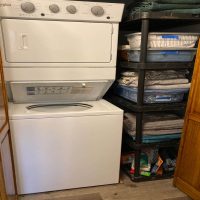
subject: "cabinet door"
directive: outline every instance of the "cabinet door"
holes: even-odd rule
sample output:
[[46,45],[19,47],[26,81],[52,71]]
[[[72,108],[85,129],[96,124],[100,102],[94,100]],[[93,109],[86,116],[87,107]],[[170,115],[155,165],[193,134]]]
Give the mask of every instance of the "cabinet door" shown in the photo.
[[1,59],[1,55],[0,57],[0,200],[16,199],[16,186],[14,177],[14,173],[13,169],[14,169],[12,159],[11,139],[10,136],[8,119],[7,110],[6,94],[3,76],[3,71]]
[[200,42],[195,63],[195,68],[194,70],[192,83],[189,97],[185,119],[185,123],[178,156],[176,172],[175,171],[174,185],[187,194],[195,200],[199,200],[200,198],[200,141]]

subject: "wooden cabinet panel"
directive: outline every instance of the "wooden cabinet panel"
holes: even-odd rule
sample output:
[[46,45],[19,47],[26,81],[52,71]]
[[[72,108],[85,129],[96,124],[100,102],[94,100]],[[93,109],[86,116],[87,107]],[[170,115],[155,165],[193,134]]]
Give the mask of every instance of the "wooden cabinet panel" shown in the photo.
[[184,156],[183,155],[180,161],[181,165],[181,166],[178,172],[178,176],[182,177],[183,181],[187,182],[189,184],[195,188],[195,189],[200,190],[200,159],[197,158],[196,155],[200,155],[200,150],[199,146],[200,142],[200,123],[192,120],[189,120],[188,122],[188,126],[186,131],[187,133],[187,142],[184,143],[184,147],[182,151],[182,153]]
[[13,176],[12,165],[11,155],[10,148],[9,133],[6,133],[6,134],[1,143],[0,149],[1,151],[1,155],[3,168],[5,184],[6,192],[9,196],[15,195],[15,188]]
[[3,74],[3,68],[1,60],[1,54],[0,57],[0,200],[12,200],[17,198],[16,191],[16,185],[14,175],[14,168],[12,160],[11,143],[9,128],[9,125],[7,111],[7,104],[6,93]]
[[196,58],[194,71],[193,76],[190,93],[188,103],[185,117],[184,128],[181,140],[177,162],[177,164],[174,181],[174,185],[176,186],[195,200],[200,200],[200,42]]

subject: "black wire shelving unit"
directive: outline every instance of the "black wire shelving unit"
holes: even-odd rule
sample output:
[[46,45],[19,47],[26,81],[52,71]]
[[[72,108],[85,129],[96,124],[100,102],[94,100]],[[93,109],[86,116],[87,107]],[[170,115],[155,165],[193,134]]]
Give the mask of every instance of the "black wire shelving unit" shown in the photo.
[[[182,14],[176,14],[161,12],[144,12],[133,15],[129,20],[123,22],[120,26],[120,30],[125,31],[123,30],[135,31],[138,27],[141,32],[141,47],[140,62],[137,63],[125,61],[118,61],[118,66],[121,70],[125,69],[130,71],[133,70],[138,70],[138,86],[137,103],[135,103],[117,95],[111,94],[107,96],[107,100],[118,106],[126,111],[130,111],[135,112],[136,116],[136,136],[135,141],[131,140],[130,138],[125,142],[130,148],[134,150],[135,156],[135,173],[130,175],[128,167],[124,164],[123,168],[133,181],[140,181],[153,180],[173,177],[173,172],[168,173],[161,175],[163,176],[151,175],[150,177],[140,176],[140,156],[143,148],[150,147],[156,147],[160,148],[164,147],[179,146],[179,140],[174,140],[166,142],[160,142],[156,143],[146,144],[142,142],[143,132],[142,134],[143,124],[142,125],[143,118],[143,114],[147,112],[172,111],[176,111],[185,110],[187,102],[187,97],[185,97],[183,102],[177,103],[153,104],[143,104],[144,92],[144,88],[145,74],[146,70],[153,70],[186,69],[190,70],[192,75],[192,73],[194,62],[187,62],[183,63],[179,62],[160,62],[153,63],[147,62],[148,40],[148,35],[150,30],[150,26],[156,27],[156,25],[160,27],[160,31],[164,25],[169,26],[167,27],[193,23],[194,24],[200,23],[200,15]],[[192,76],[191,74],[190,80]]]

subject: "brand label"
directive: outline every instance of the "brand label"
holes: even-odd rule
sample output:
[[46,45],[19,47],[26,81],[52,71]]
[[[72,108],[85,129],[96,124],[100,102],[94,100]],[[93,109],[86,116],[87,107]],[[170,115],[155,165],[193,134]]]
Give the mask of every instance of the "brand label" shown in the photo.
[[7,3],[0,3],[0,7],[11,7],[11,4]]

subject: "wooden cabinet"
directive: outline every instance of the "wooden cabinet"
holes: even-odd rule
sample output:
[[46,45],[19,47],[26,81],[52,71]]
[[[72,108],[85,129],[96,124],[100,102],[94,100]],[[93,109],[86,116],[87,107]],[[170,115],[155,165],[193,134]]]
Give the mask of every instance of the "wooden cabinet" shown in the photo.
[[0,200],[16,199],[17,198],[16,193],[16,186],[14,178],[14,171],[12,155],[11,142],[8,119],[7,110],[7,105],[5,88],[3,76],[3,70],[1,60],[1,56],[0,58]]
[[182,137],[178,156],[176,172],[175,171],[174,185],[176,186],[195,200],[200,200],[200,42],[199,46],[196,59],[191,88],[186,112],[185,119],[184,129]]

